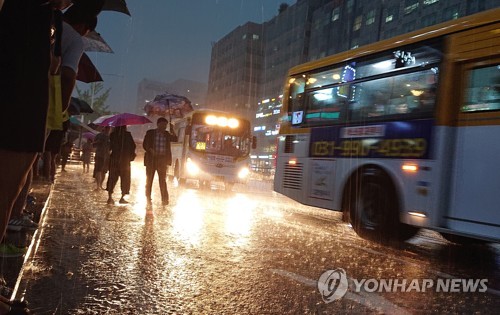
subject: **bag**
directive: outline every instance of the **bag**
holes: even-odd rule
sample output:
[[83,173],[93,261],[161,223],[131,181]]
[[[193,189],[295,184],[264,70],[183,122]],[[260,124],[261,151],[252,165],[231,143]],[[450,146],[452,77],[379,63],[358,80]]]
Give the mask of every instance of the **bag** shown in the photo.
[[62,130],[63,128],[62,98],[61,79],[60,75],[49,75],[49,105],[47,115],[46,129],[51,130]]

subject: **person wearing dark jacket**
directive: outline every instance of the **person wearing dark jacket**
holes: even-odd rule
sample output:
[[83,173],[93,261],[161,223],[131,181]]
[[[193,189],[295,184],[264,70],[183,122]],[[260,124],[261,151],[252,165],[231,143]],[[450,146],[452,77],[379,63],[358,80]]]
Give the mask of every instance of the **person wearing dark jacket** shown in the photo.
[[165,118],[162,117],[157,120],[157,128],[155,129],[148,130],[143,141],[143,147],[145,151],[144,164],[146,167],[146,196],[149,204],[152,202],[151,197],[152,185],[155,173],[158,173],[158,177],[162,200],[163,205],[168,205],[169,201],[169,196],[166,181],[167,166],[171,165],[172,161],[171,146],[171,141],[177,142],[177,137],[173,129],[172,124],[170,124],[170,134],[166,129],[168,122]]
[[135,152],[136,146],[132,137],[131,133],[127,131],[126,126],[121,126],[114,128],[110,135],[110,149],[111,151],[109,163],[109,174],[106,189],[108,192],[108,204],[115,204],[112,196],[114,188],[119,178],[120,178],[122,196],[118,203],[125,204],[129,202],[123,198],[124,196],[129,194],[131,183],[131,171],[130,162],[135,159]]

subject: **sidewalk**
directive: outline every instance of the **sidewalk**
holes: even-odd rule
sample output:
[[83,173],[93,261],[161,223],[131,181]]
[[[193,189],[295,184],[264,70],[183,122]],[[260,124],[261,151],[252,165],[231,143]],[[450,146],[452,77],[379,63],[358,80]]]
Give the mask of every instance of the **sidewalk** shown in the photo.
[[[6,238],[7,242],[10,243],[21,246],[28,246],[28,251],[23,257],[0,257],[0,271],[6,282],[6,286],[13,289],[11,299],[15,298],[17,293],[19,284],[23,274],[23,269],[26,262],[27,262],[38,237],[40,232],[39,229],[34,231],[7,231]],[[34,206],[30,208],[35,215],[33,222],[41,222],[45,214],[52,190],[53,184],[39,181],[33,181],[32,186],[32,192],[29,194],[37,198]]]

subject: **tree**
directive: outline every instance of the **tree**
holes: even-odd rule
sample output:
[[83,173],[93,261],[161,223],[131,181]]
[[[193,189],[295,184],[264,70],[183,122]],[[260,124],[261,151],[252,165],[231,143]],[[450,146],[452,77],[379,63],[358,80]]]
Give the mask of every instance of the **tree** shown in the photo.
[[101,116],[111,114],[111,112],[108,108],[108,105],[105,104],[110,92],[110,88],[104,91],[103,90],[104,88],[103,83],[97,82],[99,83],[91,83],[89,89],[85,90],[80,89],[76,85],[76,90],[79,98],[89,103],[95,112],[91,114],[85,114],[84,118],[86,122],[92,121]]

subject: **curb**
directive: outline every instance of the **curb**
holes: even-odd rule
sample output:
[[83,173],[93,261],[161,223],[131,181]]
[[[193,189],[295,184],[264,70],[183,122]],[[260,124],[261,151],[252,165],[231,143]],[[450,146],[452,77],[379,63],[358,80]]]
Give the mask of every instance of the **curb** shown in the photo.
[[42,209],[39,222],[39,228],[35,231],[33,235],[29,246],[25,255],[24,259],[10,298],[10,301],[19,300],[24,300],[25,290],[26,292],[27,283],[22,281],[24,273],[25,268],[29,260],[35,256],[37,251],[40,244],[40,239],[44,229],[44,225],[46,218],[47,211],[51,201],[52,196],[54,189],[54,184],[51,184],[49,190],[50,188],[49,194]]

